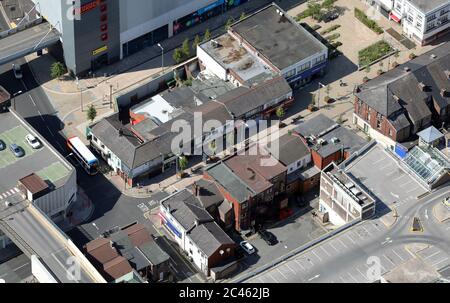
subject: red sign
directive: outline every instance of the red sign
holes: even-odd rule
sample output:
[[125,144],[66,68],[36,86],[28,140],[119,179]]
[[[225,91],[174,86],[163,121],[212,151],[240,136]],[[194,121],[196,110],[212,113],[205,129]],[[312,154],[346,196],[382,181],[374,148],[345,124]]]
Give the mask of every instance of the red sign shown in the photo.
[[79,7],[81,8],[75,8],[75,13],[78,14],[76,13],[80,14],[80,15],[85,13],[94,9],[98,6],[100,1],[99,0],[95,0],[95,1],[90,2]]

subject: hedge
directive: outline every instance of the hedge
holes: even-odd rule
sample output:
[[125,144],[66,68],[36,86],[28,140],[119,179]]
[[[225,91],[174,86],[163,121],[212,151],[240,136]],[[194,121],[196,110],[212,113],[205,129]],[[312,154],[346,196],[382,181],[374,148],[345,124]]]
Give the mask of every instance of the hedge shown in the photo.
[[354,9],[354,14],[356,18],[373,31],[378,34],[382,34],[383,33],[383,29],[373,20],[369,19],[367,15],[362,11],[357,8]]

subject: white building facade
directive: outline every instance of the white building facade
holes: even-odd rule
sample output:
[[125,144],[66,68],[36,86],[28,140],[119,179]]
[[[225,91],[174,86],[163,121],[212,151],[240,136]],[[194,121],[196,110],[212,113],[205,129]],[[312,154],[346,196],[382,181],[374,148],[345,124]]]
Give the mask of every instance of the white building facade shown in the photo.
[[447,33],[450,28],[450,0],[394,0],[393,8],[390,15],[391,19],[402,23],[404,36],[405,35],[420,45],[425,45]]

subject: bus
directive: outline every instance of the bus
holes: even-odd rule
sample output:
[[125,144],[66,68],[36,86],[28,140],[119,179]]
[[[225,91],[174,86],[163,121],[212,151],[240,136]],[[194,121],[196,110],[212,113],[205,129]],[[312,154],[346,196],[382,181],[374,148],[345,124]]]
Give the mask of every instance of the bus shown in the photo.
[[67,143],[69,151],[73,154],[79,163],[84,169],[88,174],[92,176],[98,174],[99,165],[99,161],[94,155],[86,146],[79,137],[73,137],[68,139]]

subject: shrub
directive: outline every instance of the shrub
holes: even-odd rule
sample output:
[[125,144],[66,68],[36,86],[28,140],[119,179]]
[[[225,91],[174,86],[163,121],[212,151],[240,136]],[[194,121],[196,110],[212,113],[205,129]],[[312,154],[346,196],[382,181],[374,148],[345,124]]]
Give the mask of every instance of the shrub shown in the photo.
[[51,77],[54,79],[62,77],[66,72],[66,69],[63,63],[59,62],[56,62],[52,64],[50,69],[51,73]]
[[332,41],[337,39],[341,36],[340,35],[339,33],[335,33],[326,37],[324,38],[328,41]]
[[368,65],[377,60],[390,53],[393,49],[390,44],[389,45],[386,41],[382,40],[375,43],[364,49],[360,51],[359,52],[359,62],[360,66],[363,66]]
[[378,34],[382,34],[383,33],[383,29],[373,20],[369,19],[367,15],[362,11],[357,8],[355,8],[354,13],[355,17],[365,25],[373,31]]
[[335,25],[330,27],[322,31],[320,34],[323,35],[327,34],[341,27],[342,26],[337,24]]

